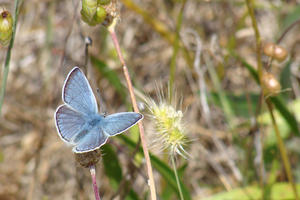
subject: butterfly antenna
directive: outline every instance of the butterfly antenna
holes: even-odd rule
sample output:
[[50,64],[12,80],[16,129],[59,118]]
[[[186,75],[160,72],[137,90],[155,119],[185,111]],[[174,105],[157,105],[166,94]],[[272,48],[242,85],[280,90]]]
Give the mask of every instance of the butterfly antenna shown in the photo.
[[84,71],[86,75],[87,69],[87,67],[89,59],[88,52],[89,52],[88,49],[90,45],[91,47],[92,43],[92,39],[90,37],[86,36],[85,39],[85,58],[84,65],[85,71]]
[[98,87],[97,89],[96,92],[97,90],[97,95],[99,100],[100,112],[102,115],[103,113],[105,117],[107,113],[105,104],[100,93],[100,91]]

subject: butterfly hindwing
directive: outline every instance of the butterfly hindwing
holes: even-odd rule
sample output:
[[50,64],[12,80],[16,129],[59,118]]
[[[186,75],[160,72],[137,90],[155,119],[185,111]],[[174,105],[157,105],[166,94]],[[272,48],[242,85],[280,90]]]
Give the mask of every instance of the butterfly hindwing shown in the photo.
[[78,67],[74,67],[70,72],[67,77],[64,84],[62,93],[63,101],[74,109],[80,112],[85,114],[96,113],[98,112],[97,103],[95,97],[87,79],[83,73]]
[[85,135],[75,147],[74,145],[73,152],[78,153],[83,153],[91,151],[93,151],[99,148],[104,144],[105,144],[108,138],[101,130],[100,128],[95,127],[87,132]]
[[138,113],[132,112],[120,112],[122,113],[117,113],[106,116],[103,121],[102,125],[102,129],[105,134],[109,136],[113,136],[121,133],[125,131],[134,125],[140,120],[143,118],[143,115]]
[[86,125],[86,121],[84,116],[82,113],[78,112],[66,105],[62,105],[57,108],[57,109],[55,113],[55,120],[58,133],[62,140],[68,143],[73,143],[72,139],[76,137],[84,128]]

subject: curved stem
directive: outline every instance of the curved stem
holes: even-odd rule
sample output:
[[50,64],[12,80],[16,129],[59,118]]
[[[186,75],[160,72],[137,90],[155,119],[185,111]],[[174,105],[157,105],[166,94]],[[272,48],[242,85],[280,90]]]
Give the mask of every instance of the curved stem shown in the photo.
[[[121,52],[118,40],[115,31],[115,25],[116,21],[114,21],[112,25],[108,28],[110,35],[112,39],[117,52],[121,63],[122,63],[123,67],[123,72],[126,79],[127,84],[134,110],[135,112],[139,112],[139,111],[134,93],[132,84],[128,70],[125,61]],[[149,154],[148,150],[144,133],[144,128],[141,120],[138,124],[140,135],[143,150],[146,163],[149,180],[150,191],[151,193],[151,198],[152,200],[156,200],[156,194],[155,185],[152,168]]]
[[[272,104],[268,99],[264,99],[268,107],[268,109],[272,119],[272,123],[276,134],[277,142],[281,156],[284,166],[286,174],[288,178],[289,183],[290,183],[296,200],[299,200],[298,194],[296,188],[295,182],[294,182],[290,165],[285,146],[283,141],[280,135],[280,133],[275,119],[272,108]],[[253,0],[246,0],[247,5],[250,17],[251,17],[253,29],[254,29],[256,41],[256,50],[257,68],[259,79],[260,86],[262,86],[261,82],[262,78],[263,69],[261,59],[261,40],[256,20],[254,13],[253,2]]]
[[179,180],[179,179],[176,166],[174,156],[175,155],[171,155],[171,158],[173,169],[176,179],[177,186],[179,191],[180,197],[181,200],[185,200],[184,199],[181,187]]
[[275,132],[277,140],[278,147],[280,151],[281,157],[283,161],[283,163],[287,176],[288,180],[290,183],[292,187],[294,194],[296,200],[298,200],[299,199],[297,189],[294,181],[290,164],[287,154],[285,146],[280,134],[274,115],[271,100],[270,102],[267,98],[266,102],[271,116],[272,122]]
[[16,27],[18,19],[19,12],[18,7],[19,9],[20,0],[15,0],[14,11],[14,17],[13,24],[12,37],[11,39],[7,50],[5,62],[3,76],[1,85],[0,98],[0,114],[1,116],[2,107],[4,100],[5,92],[6,88],[7,80],[9,69],[11,54],[12,49],[14,44],[14,40],[16,32]]
[[282,34],[277,40],[276,43],[279,44],[290,30],[295,26],[298,24],[300,24],[300,19],[297,20],[287,27]]
[[97,200],[101,200],[99,193],[97,184],[96,179],[96,174],[95,165],[91,165],[93,166],[90,166],[90,171],[92,179],[93,188],[95,196],[95,199]]
[[254,14],[253,1],[254,0],[246,0],[247,5],[249,14],[251,18],[252,24],[253,29],[255,33],[256,45],[256,52],[257,68],[259,79],[259,80],[261,84],[261,80],[263,71],[261,57],[261,39],[257,24],[256,19]]

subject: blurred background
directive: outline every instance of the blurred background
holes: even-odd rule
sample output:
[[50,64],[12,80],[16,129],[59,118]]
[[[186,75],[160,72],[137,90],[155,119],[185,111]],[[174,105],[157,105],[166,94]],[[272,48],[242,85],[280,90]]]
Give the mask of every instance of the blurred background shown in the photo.
[[[119,16],[116,32],[136,90],[141,111],[145,116],[144,122],[147,141],[151,155],[157,192],[160,199],[180,199],[168,153],[157,138],[157,132],[151,115],[142,97],[152,98],[156,103],[167,102],[170,74],[174,68],[172,96],[174,108],[183,113],[183,125],[187,140],[183,148],[190,155],[186,158],[178,155],[176,161],[185,199],[295,199],[294,195],[281,158],[270,114],[264,101],[260,101],[261,88],[257,81],[255,36],[246,3],[242,0],[143,0],[119,0],[117,4]],[[71,148],[64,144],[57,135],[53,116],[56,108],[61,104],[61,88],[68,73],[75,65],[87,70],[87,76],[94,90],[99,89],[108,113],[133,110],[120,62],[107,29],[103,25],[89,26],[80,19],[81,0],[26,0],[21,3],[16,35],[11,60],[6,92],[0,120],[0,200],[29,199],[94,199],[89,169],[81,167],[75,160]],[[255,15],[263,46],[277,43],[288,55],[282,59],[270,61],[271,56],[261,52],[263,67],[278,84],[265,98],[272,102],[275,117],[281,137],[284,141],[295,183],[300,183],[300,132],[299,128],[300,112],[299,86],[300,40],[300,0],[254,1]],[[100,194],[103,199],[151,199],[142,151],[134,152],[139,135],[136,127],[124,134],[113,138],[101,148],[102,156],[96,167]],[[0,0],[0,6],[13,13],[13,0]],[[0,47],[0,59],[3,66],[8,47]],[[89,36],[92,41],[87,54],[85,40]],[[3,78],[3,68],[1,68],[1,81]]]

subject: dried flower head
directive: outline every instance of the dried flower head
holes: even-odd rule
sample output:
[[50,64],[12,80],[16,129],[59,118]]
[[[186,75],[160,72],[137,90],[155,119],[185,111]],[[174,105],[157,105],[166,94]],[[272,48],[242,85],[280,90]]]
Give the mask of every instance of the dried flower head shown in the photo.
[[10,42],[12,35],[13,23],[13,19],[9,11],[5,10],[2,10],[0,14],[0,43],[2,46],[6,46]]
[[281,86],[279,82],[277,80],[273,74],[266,72],[264,72],[262,78],[262,86],[263,92],[266,97],[273,96],[277,95],[281,90]]
[[97,165],[95,164],[100,160],[101,156],[101,151],[100,149],[96,149],[96,150],[84,153],[74,153],[75,157],[75,159],[81,166],[85,167],[89,167],[93,165]]
[[279,62],[281,62],[285,60],[288,54],[286,49],[280,46],[273,43],[266,43],[263,48],[264,54],[275,59]]
[[150,112],[150,115],[155,125],[155,130],[158,136],[156,141],[153,143],[160,143],[164,149],[168,150],[171,156],[175,156],[177,153],[185,158],[190,155],[185,151],[184,146],[187,144],[188,140],[186,136],[186,132],[183,123],[183,114],[181,110],[177,110],[176,107],[169,103],[163,96],[164,95],[159,95],[160,99],[157,104],[153,99],[149,98],[146,99],[147,106]]

